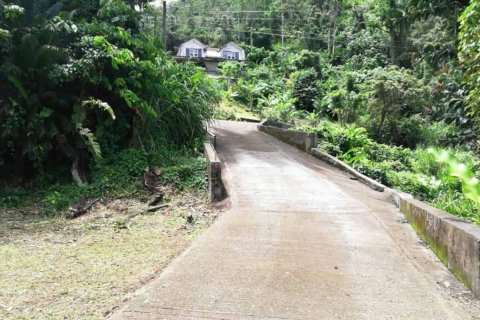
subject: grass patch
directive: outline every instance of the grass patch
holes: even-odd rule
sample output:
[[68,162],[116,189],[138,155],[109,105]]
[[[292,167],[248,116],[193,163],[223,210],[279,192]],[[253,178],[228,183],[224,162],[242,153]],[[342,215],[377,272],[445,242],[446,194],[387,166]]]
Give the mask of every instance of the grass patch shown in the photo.
[[[138,211],[143,212],[146,208],[145,202],[134,199],[109,201],[97,205],[90,214],[75,220],[66,220],[60,217],[48,218],[41,218],[31,214],[28,209],[0,211],[0,276],[3,280],[0,284],[0,319],[100,319],[131,296],[134,291],[151,279],[191,243],[193,239],[213,222],[218,213],[209,205],[204,192],[196,193],[187,192],[171,196],[170,207],[154,214],[142,214],[129,219],[129,215]],[[187,216],[194,216],[194,224],[187,223]]]
[[[28,188],[5,188],[0,191],[0,278],[0,319],[95,319],[102,318],[129,297],[137,289],[152,278],[191,243],[193,239],[212,223],[218,214],[208,203],[206,192],[206,162],[199,152],[186,149],[182,150],[168,148],[146,152],[135,147],[118,152],[115,157],[98,161],[90,170],[91,184],[80,186],[70,182],[71,177],[53,171],[51,180],[47,175]],[[150,179],[167,192],[162,201],[170,206],[155,213],[147,213],[148,203],[152,195],[143,185],[144,174],[154,167],[160,175]],[[98,200],[88,213],[74,220],[64,219],[68,207],[89,199]]]
[[248,119],[256,121],[260,121],[261,117],[259,114],[253,111],[249,111],[247,106],[237,101],[227,100],[229,99],[225,99],[220,103],[219,103],[215,109],[215,114],[214,116],[216,119],[227,120],[241,121],[243,119]]

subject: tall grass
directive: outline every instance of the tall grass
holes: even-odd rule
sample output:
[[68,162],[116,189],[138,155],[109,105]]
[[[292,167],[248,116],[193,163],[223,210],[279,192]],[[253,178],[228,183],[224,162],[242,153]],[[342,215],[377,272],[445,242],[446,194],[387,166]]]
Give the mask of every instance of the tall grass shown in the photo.
[[151,89],[154,97],[150,103],[157,114],[156,118],[148,119],[140,132],[143,142],[152,147],[159,146],[159,141],[172,142],[178,146],[190,144],[204,135],[204,122],[212,118],[214,113],[213,104],[219,100],[221,91],[217,82],[205,75],[203,70],[190,64],[179,64],[171,60],[165,60],[157,60],[155,75]]

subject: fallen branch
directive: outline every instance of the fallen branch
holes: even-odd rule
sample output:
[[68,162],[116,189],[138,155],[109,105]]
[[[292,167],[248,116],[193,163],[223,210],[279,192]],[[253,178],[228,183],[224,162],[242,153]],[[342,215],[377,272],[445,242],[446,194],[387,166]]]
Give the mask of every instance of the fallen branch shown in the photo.
[[163,208],[169,207],[171,205],[167,204],[164,204],[153,207],[151,207],[144,211],[139,211],[132,213],[131,214],[127,216],[126,221],[127,221],[139,215],[147,214],[148,213],[152,213],[157,211]]
[[92,201],[82,200],[78,203],[72,207],[70,207],[66,216],[67,219],[74,219],[83,215],[89,211],[100,199],[96,199]]

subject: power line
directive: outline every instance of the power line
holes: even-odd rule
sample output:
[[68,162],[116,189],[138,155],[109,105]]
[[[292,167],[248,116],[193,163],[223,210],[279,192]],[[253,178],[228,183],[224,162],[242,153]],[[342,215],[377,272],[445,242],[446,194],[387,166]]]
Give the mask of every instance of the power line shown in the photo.
[[[222,21],[202,21],[202,23],[200,24],[195,25],[195,28],[201,28],[204,26],[217,29],[217,28],[222,29],[226,31],[233,30],[231,29],[227,29],[228,27],[232,28],[231,27],[235,28],[235,25],[230,25],[225,26],[225,25],[216,24],[216,22],[224,22]],[[281,33],[283,31],[280,29],[275,29],[264,26],[258,26],[257,29],[250,29],[252,30],[250,31],[260,32],[265,32],[265,31],[274,33],[277,32]],[[307,31],[298,30],[294,30],[294,32],[300,32],[305,34],[306,32]],[[319,34],[309,31],[308,34],[313,35],[317,35]],[[236,26],[245,27],[249,27],[241,24],[237,24]],[[251,32],[246,30],[239,30],[241,31],[236,31],[239,32]],[[294,37],[297,35],[292,35],[290,36]],[[260,30],[262,29],[267,29],[265,30]],[[252,27],[254,26],[250,26],[250,28]]]
[[[251,29],[252,31],[259,32],[263,32],[280,33],[280,34],[285,30],[279,29],[275,29],[264,27],[260,27],[256,29]],[[202,28],[204,26],[211,28],[220,29],[227,31],[231,30],[233,29],[226,29],[225,26],[217,25],[212,23],[208,23],[208,24],[197,25],[194,27],[198,28]],[[297,32],[305,34],[314,35],[319,35],[316,33],[309,32],[307,34],[305,31],[299,30],[294,30],[294,32]],[[249,32],[251,31],[243,30],[244,31],[240,30],[236,32]],[[236,27],[231,25],[229,26],[226,27]],[[292,35],[290,36],[294,37],[297,35]]]
[[[216,31],[220,29],[222,31],[227,31],[237,33],[248,33],[266,35],[281,37],[282,35],[281,33],[261,32],[262,31],[249,30],[241,29],[243,30],[228,29],[218,26],[219,27],[198,26],[198,29],[201,29],[205,31]],[[325,38],[312,37],[299,35],[284,35],[284,37],[291,38],[295,38],[314,41],[323,42],[321,43],[327,42]],[[378,47],[389,48],[402,48],[406,49],[411,47],[402,45],[401,46],[388,44],[377,43]]]
[[[204,16],[191,16],[189,17],[176,17],[175,16],[176,20],[181,20],[196,19],[216,19],[221,20],[225,19],[236,20],[240,20],[245,21],[243,20],[262,21],[281,21],[281,17],[277,18],[268,18],[246,17],[234,17],[224,16],[220,17]],[[309,20],[317,20],[317,18],[289,18],[285,17],[285,21],[296,21],[294,22]]]
[[[274,36],[280,36],[281,38],[282,34],[280,33],[274,33],[264,32],[252,30],[241,30],[227,29],[219,27],[198,26],[198,29],[214,31],[221,29],[222,31],[237,32],[250,33],[254,34],[258,34]],[[284,35],[284,37],[293,38],[300,38],[310,40],[315,40],[325,42],[325,39],[309,37],[307,37],[296,35]]]
[[[273,13],[281,14],[283,12],[290,13],[288,12],[302,13],[315,14],[320,14],[325,13],[325,12],[306,10],[295,10],[277,11],[279,10],[272,11],[268,11],[248,10],[241,11],[223,10],[212,10],[214,11],[209,11],[207,12],[211,14],[216,13],[266,13],[272,14]],[[188,10],[171,10],[175,13],[187,13],[191,14],[192,12]]]
[[[224,22],[224,20],[208,17],[204,17],[207,19],[198,24],[194,27],[202,29],[205,25],[211,29],[221,29],[225,31],[251,33],[249,32],[257,33],[275,35],[273,36],[281,35],[282,29],[275,29],[269,28],[265,26],[260,26],[257,28],[264,28],[269,30],[250,29],[252,30],[238,29],[228,29],[221,25],[216,25],[215,22],[220,22],[218,23]],[[388,46],[391,47],[404,48],[408,48],[408,45],[404,45],[402,41],[397,41],[393,42],[393,47],[390,40]],[[318,33],[307,32],[300,30],[295,31],[304,34],[317,36]],[[181,19],[176,21],[182,23],[191,22]],[[299,35],[291,35],[291,34],[287,37],[296,37]],[[238,24],[239,26],[248,27],[244,25]],[[231,25],[227,27],[236,27]],[[319,39],[318,37],[313,39]]]

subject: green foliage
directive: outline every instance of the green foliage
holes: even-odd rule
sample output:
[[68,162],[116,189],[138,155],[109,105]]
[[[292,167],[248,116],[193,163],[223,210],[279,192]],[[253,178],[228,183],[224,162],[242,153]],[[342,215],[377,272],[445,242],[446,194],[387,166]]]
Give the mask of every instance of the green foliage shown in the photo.
[[284,93],[280,93],[266,97],[260,98],[259,105],[261,109],[261,113],[264,118],[274,121],[287,124],[293,124],[295,117],[298,113],[295,107],[296,99],[290,96],[288,92]]
[[[461,181],[462,191],[463,195],[467,198],[474,202],[477,206],[477,208],[480,208],[480,182],[472,170],[472,168],[461,162],[451,152],[444,150],[438,150],[430,149],[429,151],[433,154],[438,162],[446,164],[448,171],[450,175],[457,178]],[[480,212],[479,210],[477,219],[480,221]]]
[[412,38],[413,45],[417,50],[413,56],[413,60],[417,63],[425,62],[431,69],[436,70],[440,69],[442,65],[448,62],[456,56],[456,34],[451,30],[450,23],[446,18],[438,16],[428,16],[427,18],[418,21],[413,25]]
[[480,223],[476,210],[480,206],[477,201],[480,193],[480,185],[474,173],[480,169],[480,160],[470,152],[460,151],[434,151],[421,148],[414,150],[377,143],[370,139],[366,130],[352,125],[348,126],[342,126],[329,122],[323,121],[317,126],[310,129],[317,133],[319,138],[319,148],[330,154],[340,158],[362,173],[390,187],[413,194],[417,198],[430,202],[436,206],[458,216],[464,217],[476,222]]
[[318,135],[320,143],[320,148],[335,156],[343,155],[350,152],[349,156],[353,163],[354,162],[352,153],[371,145],[373,142],[368,136],[366,129],[356,127],[354,124],[346,127],[341,127],[329,122],[322,122],[319,126],[314,129]]
[[413,140],[419,133],[414,131],[419,128],[418,123],[423,118],[420,114],[424,112],[423,107],[425,102],[424,97],[424,89],[416,78],[407,70],[392,66],[387,68],[378,68],[373,71],[367,82],[367,89],[369,100],[371,131],[375,133],[375,138],[378,141],[413,147],[419,140]]
[[[2,6],[1,13],[9,18],[0,20],[0,27],[7,32],[3,37],[9,40],[0,42],[0,84],[0,163],[2,167],[0,178],[8,182],[19,176],[25,180],[30,180],[52,169],[49,164],[54,163],[64,171],[74,163],[79,163],[81,171],[85,171],[103,156],[108,158],[130,146],[154,150],[163,145],[185,146],[202,137],[204,130],[204,121],[210,119],[213,113],[212,105],[218,98],[216,83],[203,75],[203,71],[191,64],[177,64],[160,50],[162,44],[139,28],[143,13],[133,9],[138,2],[126,2],[122,0],[103,0],[87,9],[92,15],[84,15],[71,3],[59,3],[73,12],[53,16],[55,2],[43,0],[33,6],[25,5],[25,9],[10,5]],[[23,13],[29,17],[26,22],[21,19]]]
[[232,79],[238,79],[243,69],[244,65],[245,64],[235,61],[224,61],[219,64],[220,72],[221,76],[226,80],[226,85],[227,91],[230,87]]
[[187,189],[205,189],[207,185],[206,172],[206,163],[204,157],[200,157],[193,159],[189,159],[189,161],[183,164],[176,165],[163,170],[162,175],[160,179],[163,184],[174,184],[176,188],[180,190]]
[[464,67],[465,72],[465,76],[464,80],[469,89],[468,100],[468,105],[472,112],[478,117],[480,110],[480,87],[478,84],[478,79],[480,75],[480,71],[479,67],[480,63],[480,57],[478,53],[480,46],[480,26],[478,22],[480,19],[480,1],[476,0],[472,0],[469,5],[462,14],[459,19],[460,25],[459,42],[459,54],[460,60]]
[[381,162],[379,163],[371,161],[367,159],[362,159],[362,161],[357,162],[354,166],[355,169],[369,177],[379,182],[384,184],[389,185],[387,174],[390,172],[391,168],[390,164],[387,162]]
[[439,191],[440,185],[441,187],[441,182],[434,177],[424,175],[420,173],[416,173],[411,171],[389,171],[386,175],[386,179],[389,185],[394,188],[407,192],[420,199],[431,201],[436,197]]
[[317,73],[313,68],[311,69],[300,70],[295,72],[290,76],[293,82],[293,97],[296,98],[296,104],[298,109],[305,110],[311,112],[314,110],[315,102],[318,97],[318,91],[316,82],[318,77]]
[[[65,213],[68,207],[85,199],[114,198],[126,198],[145,195],[142,183],[142,176],[152,167],[161,167],[162,175],[157,179],[160,184],[171,185],[178,191],[195,189],[202,190],[206,188],[206,166],[204,158],[187,149],[181,150],[167,148],[148,153],[140,149],[124,149],[113,157],[101,159],[92,167],[92,184],[79,185],[65,181],[58,181],[58,177],[53,178],[43,177],[44,183],[31,189],[6,187],[0,193],[0,207],[12,208],[23,205],[27,202],[38,203],[37,207],[41,214],[51,216]],[[50,184],[50,180],[55,182]]]

